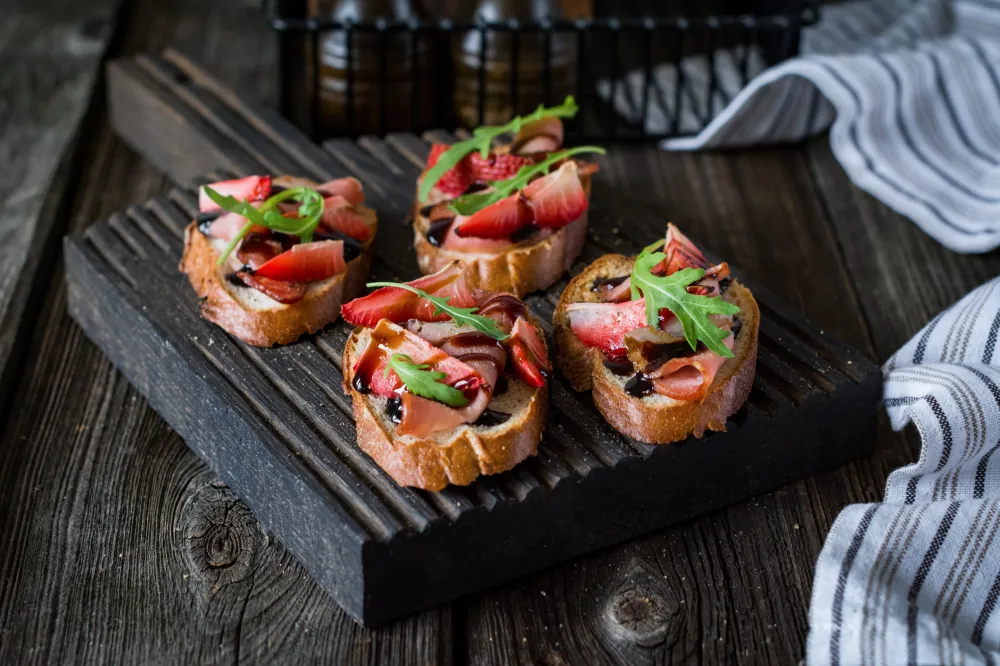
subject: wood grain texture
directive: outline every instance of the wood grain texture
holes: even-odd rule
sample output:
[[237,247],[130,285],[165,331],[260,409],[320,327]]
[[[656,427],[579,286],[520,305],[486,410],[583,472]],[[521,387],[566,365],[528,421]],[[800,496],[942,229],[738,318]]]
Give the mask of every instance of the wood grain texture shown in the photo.
[[33,323],[32,294],[37,278],[44,284],[48,277],[37,272],[53,259],[54,242],[63,227],[59,203],[71,185],[72,151],[83,118],[91,103],[101,60],[112,35],[121,0],[99,0],[82,4],[71,0],[16,0],[5,4],[0,37],[0,158],[7,167],[0,188],[0,424],[7,411],[6,398],[20,364],[17,342],[26,337]]
[[[54,258],[44,266],[47,281],[39,288],[37,334],[24,339],[25,371],[15,384],[13,417],[3,434],[0,466],[0,663],[74,662],[79,663],[451,663],[451,621],[448,607],[408,619],[378,632],[360,629],[246,510],[110,365],[67,316],[61,264]],[[273,48],[255,2],[232,0],[205,3],[200,0],[133,1],[120,54],[171,45],[212,66],[241,94],[271,99]],[[78,231],[117,210],[166,190],[169,182],[113,135],[101,104],[84,131],[79,162],[85,165],[75,196],[63,203],[68,229]]]

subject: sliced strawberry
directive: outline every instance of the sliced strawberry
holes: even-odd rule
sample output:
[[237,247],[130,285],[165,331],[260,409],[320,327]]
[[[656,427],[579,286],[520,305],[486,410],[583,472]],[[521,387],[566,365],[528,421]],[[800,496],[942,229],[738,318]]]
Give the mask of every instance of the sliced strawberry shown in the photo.
[[491,181],[507,180],[515,176],[521,167],[533,164],[533,160],[529,158],[505,153],[490,153],[485,159],[476,151],[462,160],[467,163],[466,170],[471,180],[470,184],[475,182],[484,183]]
[[560,228],[569,224],[577,219],[587,210],[588,200],[578,175],[576,163],[568,160],[554,172],[532,182],[520,192],[531,203],[535,222],[543,228]]
[[358,205],[364,202],[364,196],[362,184],[356,178],[350,177],[346,177],[326,182],[315,189],[325,197],[334,197],[339,196],[344,198],[350,205]]
[[[241,179],[212,183],[207,186],[219,194],[225,196],[232,196],[241,201],[258,201],[266,199],[270,196],[271,188],[271,176],[249,176]],[[209,198],[203,186],[199,191],[199,208],[201,212],[212,212],[220,210],[219,206]]]
[[343,254],[344,248],[343,241],[335,240],[326,240],[296,245],[266,262],[255,271],[255,275],[275,280],[302,282],[309,282],[327,279],[344,271],[346,267]]
[[[471,176],[468,172],[468,161],[464,159],[454,167],[445,172],[437,182],[435,186],[439,191],[449,198],[453,198],[462,194],[472,182]],[[429,169],[435,166],[440,156],[451,147],[446,144],[434,144],[428,157],[427,168]]]
[[532,215],[530,206],[516,193],[482,209],[468,217],[460,218],[454,225],[455,233],[461,237],[471,237],[495,239],[509,239],[516,231],[532,222]]
[[481,238],[473,236],[459,236],[456,232],[456,224],[452,224],[448,230],[440,246],[444,249],[449,250],[468,253],[497,253],[506,251],[515,245],[510,239],[501,239]]
[[[435,306],[425,299],[409,291],[396,287],[385,287],[343,305],[341,311],[343,318],[352,325],[373,328],[382,318],[400,324],[412,319],[424,321],[444,321],[450,319],[446,314],[434,315]],[[469,290],[460,264],[453,262],[438,272],[407,283],[432,295],[447,298],[450,305],[461,307],[475,307],[476,303]]]
[[510,343],[511,354],[515,370],[522,381],[536,388],[544,385],[545,379],[545,373],[551,371],[551,365],[548,359],[546,349],[538,334],[537,330],[524,317],[518,317],[511,334]]
[[327,197],[324,201],[324,210],[320,226],[333,230],[339,231],[357,240],[364,242],[370,237],[372,230],[368,223],[367,218],[353,210],[348,200],[342,195]]
[[[646,318],[645,303],[643,299],[620,303],[574,303],[567,308],[571,329],[580,341],[587,346],[598,348],[611,357],[621,357],[626,355],[625,334],[634,329],[646,327]],[[666,308],[660,311],[660,324],[661,328],[675,318]]]
[[236,274],[246,285],[259,291],[276,301],[283,304],[293,304],[301,300],[305,295],[308,285],[300,282],[290,282],[271,279],[241,271]]
[[551,152],[560,149],[564,136],[564,129],[561,119],[550,116],[525,125],[516,133],[510,147],[511,154],[524,155]]

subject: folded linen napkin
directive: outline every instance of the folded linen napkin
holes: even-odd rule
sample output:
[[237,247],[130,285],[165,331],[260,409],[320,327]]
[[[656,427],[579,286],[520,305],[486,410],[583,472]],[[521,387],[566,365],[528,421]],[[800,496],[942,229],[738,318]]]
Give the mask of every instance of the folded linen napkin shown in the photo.
[[[911,220],[946,247],[961,252],[986,252],[1000,245],[1000,0],[867,0],[823,7],[820,24],[803,32],[801,56],[764,71],[740,92],[734,90],[736,62],[753,74],[761,67],[758,54],[733,51],[718,55],[719,101],[728,104],[698,135],[664,141],[664,148],[678,150],[733,147],[798,140],[829,128],[832,151],[853,182]],[[638,117],[634,100],[642,98],[643,75],[635,71],[614,88],[614,107],[626,118]],[[690,86],[691,94],[681,99],[680,131],[696,128],[709,101],[697,97],[700,86]],[[677,67],[664,64],[653,73],[658,96],[671,101]],[[644,118],[647,132],[666,132],[677,109],[655,110]],[[682,63],[687,81],[707,78],[708,59],[694,57]],[[607,98],[613,91],[607,81],[597,88]]]
[[885,364],[885,404],[894,430],[913,423],[923,439],[919,461],[894,471],[887,479],[884,503],[847,506],[836,519],[818,560],[811,603],[807,658],[808,664],[992,664],[1000,662],[1000,537],[1000,348],[1000,278],[994,278],[939,315]]

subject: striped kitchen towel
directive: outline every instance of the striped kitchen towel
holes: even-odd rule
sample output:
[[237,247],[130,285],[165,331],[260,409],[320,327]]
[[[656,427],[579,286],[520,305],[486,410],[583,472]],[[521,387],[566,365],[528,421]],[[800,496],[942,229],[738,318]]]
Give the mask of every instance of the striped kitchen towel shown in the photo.
[[1000,664],[1000,537],[1000,350],[996,349],[1000,326],[1000,278],[994,278],[933,320],[885,364],[885,404],[894,430],[913,423],[923,439],[918,462],[894,471],[887,480],[884,503],[850,506],[842,511],[831,529],[817,563],[810,613],[807,661],[812,664]]
[[[676,150],[723,148],[799,140],[829,128],[832,151],[853,182],[914,222],[942,244],[958,252],[986,252],[1000,245],[1000,0],[867,0],[824,7],[819,24],[803,31],[801,56],[762,72],[743,91],[735,91],[736,63],[753,73],[762,68],[758,54],[724,53],[717,60],[718,95],[727,106],[696,136],[666,140],[664,147]],[[647,132],[665,133],[673,116],[678,113],[682,131],[701,126],[699,110],[720,108],[696,97],[705,86],[688,85],[680,109],[652,110],[645,118]],[[641,99],[645,78],[635,71],[614,88],[614,108],[626,118],[638,118],[634,99]],[[670,100],[677,67],[665,65],[657,69],[654,82],[660,97]],[[681,64],[688,82],[708,77],[709,59],[693,57]],[[612,96],[612,86],[604,81],[597,90],[606,97]]]

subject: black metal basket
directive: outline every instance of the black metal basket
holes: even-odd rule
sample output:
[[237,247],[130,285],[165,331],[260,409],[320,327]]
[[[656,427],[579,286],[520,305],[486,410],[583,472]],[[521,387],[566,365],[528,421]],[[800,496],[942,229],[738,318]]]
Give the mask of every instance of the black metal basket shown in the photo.
[[318,140],[331,137],[497,124],[542,104],[557,104],[573,93],[582,111],[565,128],[574,140],[660,139],[698,133],[759,70],[798,54],[801,28],[817,21],[817,6],[810,0],[771,3],[770,11],[692,16],[598,16],[580,20],[494,21],[458,22],[415,18],[360,21],[308,17],[302,0],[263,0],[264,12],[271,26],[281,35],[281,111]]

